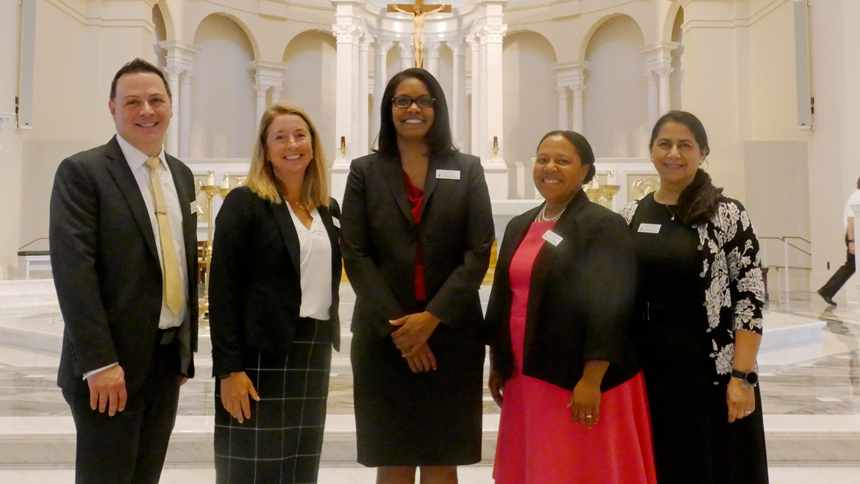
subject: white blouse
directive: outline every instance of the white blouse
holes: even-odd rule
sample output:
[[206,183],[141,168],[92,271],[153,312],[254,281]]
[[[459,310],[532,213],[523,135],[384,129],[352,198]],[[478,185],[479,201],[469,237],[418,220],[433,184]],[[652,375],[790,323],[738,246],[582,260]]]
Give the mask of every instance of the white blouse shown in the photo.
[[309,230],[296,215],[289,203],[287,203],[298,237],[300,245],[300,284],[302,297],[299,316],[321,320],[330,320],[329,310],[332,303],[331,285],[332,279],[331,263],[332,253],[331,243],[328,234],[317,209],[311,210],[312,223]]

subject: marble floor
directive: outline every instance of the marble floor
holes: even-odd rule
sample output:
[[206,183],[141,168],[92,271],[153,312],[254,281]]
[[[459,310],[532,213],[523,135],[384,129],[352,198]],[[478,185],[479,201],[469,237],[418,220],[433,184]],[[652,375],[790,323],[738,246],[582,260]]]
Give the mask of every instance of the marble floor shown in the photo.
[[[860,484],[860,467],[779,467],[770,469],[770,484]],[[74,480],[74,471],[70,469],[32,470],[0,470],[0,482],[13,482],[17,484],[72,484]],[[319,484],[375,484],[375,470],[359,467],[324,467],[320,469]],[[162,475],[161,484],[212,484],[216,475],[213,469],[178,469],[168,468]],[[459,484],[493,484],[492,468],[488,466],[472,466],[459,468]]]
[[[792,294],[792,300],[772,301],[765,312],[765,335],[759,360],[766,430],[806,439],[804,432],[814,432],[814,442],[826,442],[829,436],[852,431],[847,441],[830,442],[834,446],[842,446],[849,457],[836,462],[825,457],[818,459],[795,459],[774,440],[774,455],[783,454],[771,471],[771,483],[792,484],[802,482],[860,484],[860,317],[860,304],[857,297],[839,295],[837,308],[829,307],[814,294]],[[24,307],[7,304],[0,297],[0,435],[16,433],[16,417],[33,417],[27,421],[48,425],[69,421],[69,410],[55,382],[62,323],[58,310],[50,301]],[[204,345],[196,360],[200,378],[193,379],[182,389],[180,403],[180,423],[184,421],[199,433],[201,424],[214,410],[213,383],[207,349]],[[344,353],[334,354],[328,410],[337,431],[353,429],[350,417],[353,413],[348,331],[344,326]],[[73,471],[68,468],[48,468],[44,465],[4,467],[0,462],[0,483],[72,482]],[[320,483],[374,483],[374,471],[358,467],[333,466],[353,463],[354,459],[343,462],[323,464]],[[161,482],[191,484],[214,481],[214,471],[208,467],[201,468],[192,464],[190,468],[171,467],[167,470]],[[461,483],[491,483],[491,451],[482,466],[462,468]],[[486,422],[498,422],[498,409],[485,389],[484,410]],[[820,443],[796,443],[795,455],[815,454]]]

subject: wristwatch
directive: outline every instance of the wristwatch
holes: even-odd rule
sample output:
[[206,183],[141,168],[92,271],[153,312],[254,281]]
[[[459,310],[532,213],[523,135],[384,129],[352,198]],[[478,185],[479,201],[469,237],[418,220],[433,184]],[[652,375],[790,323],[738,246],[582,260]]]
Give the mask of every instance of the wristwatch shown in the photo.
[[731,376],[736,379],[740,380],[742,383],[742,388],[745,389],[750,386],[757,387],[758,378],[758,374],[756,371],[752,371],[744,372],[733,368],[731,372]]

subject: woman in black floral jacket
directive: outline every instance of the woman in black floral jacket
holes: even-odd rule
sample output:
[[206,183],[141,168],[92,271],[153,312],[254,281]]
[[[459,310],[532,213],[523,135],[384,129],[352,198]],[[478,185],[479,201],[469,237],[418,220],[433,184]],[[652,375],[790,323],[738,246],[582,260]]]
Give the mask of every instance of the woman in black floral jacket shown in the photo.
[[672,111],[663,116],[653,128],[650,144],[651,160],[662,179],[659,190],[626,206],[621,213],[630,224],[637,253],[638,281],[636,338],[646,382],[653,425],[656,468],[658,483],[749,484],[768,483],[760,394],[757,384],[756,357],[761,340],[764,293],[758,241],[747,213],[739,202],[722,196],[722,189],[714,187],[708,174],[699,167],[710,151],[702,122],[688,112]]

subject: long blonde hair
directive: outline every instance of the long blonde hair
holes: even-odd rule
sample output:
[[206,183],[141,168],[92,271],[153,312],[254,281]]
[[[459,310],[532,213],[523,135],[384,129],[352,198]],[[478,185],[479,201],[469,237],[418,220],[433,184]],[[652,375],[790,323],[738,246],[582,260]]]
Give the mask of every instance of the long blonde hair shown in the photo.
[[327,165],[319,135],[313,123],[307,113],[298,106],[287,103],[277,103],[268,108],[262,116],[248,174],[244,184],[260,197],[274,203],[281,203],[283,196],[278,187],[271,162],[267,159],[266,150],[266,142],[271,124],[278,116],[287,115],[297,115],[305,121],[309,128],[313,150],[313,157],[305,172],[301,193],[301,202],[310,210],[319,207],[328,207],[330,201],[328,193],[327,178]]

